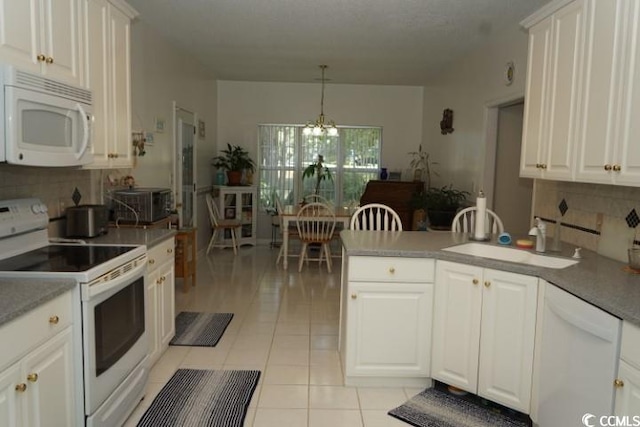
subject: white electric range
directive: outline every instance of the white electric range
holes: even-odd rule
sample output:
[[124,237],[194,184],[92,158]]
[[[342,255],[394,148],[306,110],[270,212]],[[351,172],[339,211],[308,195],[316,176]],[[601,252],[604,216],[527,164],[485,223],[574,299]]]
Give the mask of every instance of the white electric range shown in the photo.
[[82,380],[76,383],[83,391],[86,426],[117,426],[123,423],[143,396],[148,376],[147,356],[148,346],[145,324],[145,295],[144,276],[147,261],[146,246],[95,245],[84,243],[49,243],[47,227],[49,220],[46,207],[37,199],[0,200],[0,277],[33,278],[66,278],[76,280],[79,288],[75,323],[78,329],[76,355],[82,355]]

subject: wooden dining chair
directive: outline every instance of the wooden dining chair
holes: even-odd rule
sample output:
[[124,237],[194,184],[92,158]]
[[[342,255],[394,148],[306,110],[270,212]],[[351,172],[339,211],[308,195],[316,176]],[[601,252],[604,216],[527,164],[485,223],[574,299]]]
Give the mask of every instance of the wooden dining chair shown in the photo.
[[350,228],[354,230],[371,230],[394,231],[402,231],[402,223],[400,217],[393,209],[386,205],[377,203],[371,203],[360,207],[356,210],[351,218]]
[[[475,223],[477,208],[473,206],[459,211],[453,219],[451,229],[452,233],[475,233]],[[504,232],[504,227],[502,221],[495,212],[489,209],[486,209],[485,231],[489,233],[498,234]]]
[[[281,213],[283,212],[284,208],[280,198],[276,193],[275,200],[277,212],[279,223],[279,229],[282,240],[284,231],[284,224]],[[288,232],[289,240],[293,239],[298,238],[298,230],[296,225],[290,225],[288,228]],[[281,259],[285,256],[293,257],[297,257],[297,254],[284,254],[284,244],[282,244],[276,260],[276,265],[278,265]]]
[[212,248],[216,246],[216,242],[220,235],[224,236],[224,231],[229,230],[230,232],[234,254],[237,255],[238,248],[236,231],[242,226],[241,221],[234,219],[222,219],[218,207],[210,194],[206,194],[206,202],[208,210],[210,222],[213,232],[207,248],[206,254],[209,254]]
[[301,208],[296,219],[299,237],[302,245],[299,262],[299,272],[302,272],[302,267],[305,261],[310,260],[307,252],[310,244],[316,243],[320,245],[320,254],[316,260],[321,264],[324,258],[326,262],[328,272],[332,272],[332,263],[330,247],[329,245],[332,239],[336,222],[335,217],[335,213],[331,207],[322,203],[309,203]]

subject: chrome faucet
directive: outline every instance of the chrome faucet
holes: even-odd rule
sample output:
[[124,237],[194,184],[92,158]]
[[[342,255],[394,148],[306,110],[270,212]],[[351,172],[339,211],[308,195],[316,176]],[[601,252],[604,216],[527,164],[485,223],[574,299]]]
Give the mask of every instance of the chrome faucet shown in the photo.
[[535,217],[536,224],[529,232],[529,236],[536,236],[536,252],[541,252],[541,253],[545,252],[546,246],[546,225],[544,221],[538,217]]

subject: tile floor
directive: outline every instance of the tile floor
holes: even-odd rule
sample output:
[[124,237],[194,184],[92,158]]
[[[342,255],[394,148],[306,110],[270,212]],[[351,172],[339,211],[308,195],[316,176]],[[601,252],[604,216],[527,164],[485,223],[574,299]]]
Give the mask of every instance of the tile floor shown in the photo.
[[235,316],[217,346],[212,348],[192,347],[170,347],[152,369],[146,396],[124,426],[134,426],[165,383],[178,368],[223,369],[260,369],[262,374],[248,411],[244,426],[263,427],[275,426],[310,427],[332,426],[365,427],[409,426],[387,415],[387,411],[399,405],[422,390],[418,389],[344,387],[342,380],[342,369],[337,349],[338,341],[340,275],[340,259],[334,260],[334,273],[328,274],[324,265],[321,270],[316,263],[310,263],[300,274],[291,262],[288,272],[274,265],[279,249],[260,246],[241,248],[237,257],[231,250],[214,249],[209,256],[199,253],[197,284],[188,294],[182,293],[180,279],[176,285],[176,311],[231,312]]

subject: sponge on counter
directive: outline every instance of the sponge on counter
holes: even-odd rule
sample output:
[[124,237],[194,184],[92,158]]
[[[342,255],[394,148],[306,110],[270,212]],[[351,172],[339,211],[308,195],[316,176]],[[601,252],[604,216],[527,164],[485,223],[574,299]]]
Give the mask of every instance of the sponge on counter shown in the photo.
[[520,248],[527,249],[532,249],[534,244],[533,241],[526,239],[518,239],[516,242],[516,246]]

